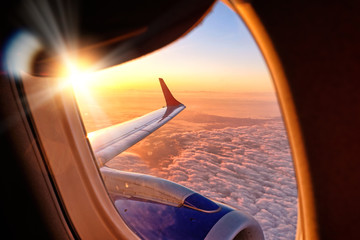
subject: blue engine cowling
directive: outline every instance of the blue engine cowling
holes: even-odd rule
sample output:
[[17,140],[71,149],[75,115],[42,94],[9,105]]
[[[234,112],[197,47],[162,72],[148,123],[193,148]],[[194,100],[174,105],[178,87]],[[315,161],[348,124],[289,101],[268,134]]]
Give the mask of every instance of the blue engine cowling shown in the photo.
[[167,180],[147,175],[120,171],[104,167],[101,171],[106,185],[116,208],[120,215],[129,227],[142,239],[182,239],[264,239],[263,233],[259,224],[254,218],[235,209],[224,204],[213,201],[185,187]]

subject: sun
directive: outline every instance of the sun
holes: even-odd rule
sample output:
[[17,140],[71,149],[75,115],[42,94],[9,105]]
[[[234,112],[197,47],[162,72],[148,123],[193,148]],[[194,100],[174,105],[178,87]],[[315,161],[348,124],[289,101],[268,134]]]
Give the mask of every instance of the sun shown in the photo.
[[77,90],[81,90],[87,88],[90,80],[91,80],[91,75],[93,74],[89,71],[84,70],[75,68],[73,68],[73,70],[72,68],[68,77],[67,77],[70,82],[75,89]]
[[68,61],[66,65],[66,69],[65,78],[68,84],[70,84],[73,88],[75,92],[75,94],[83,94],[88,92],[90,84],[94,81],[94,73],[84,62],[78,61]]

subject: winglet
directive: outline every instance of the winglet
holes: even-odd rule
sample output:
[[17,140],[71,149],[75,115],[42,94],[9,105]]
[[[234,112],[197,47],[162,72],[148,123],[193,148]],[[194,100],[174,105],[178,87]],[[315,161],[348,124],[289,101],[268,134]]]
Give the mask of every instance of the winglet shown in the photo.
[[159,78],[160,83],[166,102],[167,106],[177,106],[182,104],[174,98],[167,86],[162,78]]

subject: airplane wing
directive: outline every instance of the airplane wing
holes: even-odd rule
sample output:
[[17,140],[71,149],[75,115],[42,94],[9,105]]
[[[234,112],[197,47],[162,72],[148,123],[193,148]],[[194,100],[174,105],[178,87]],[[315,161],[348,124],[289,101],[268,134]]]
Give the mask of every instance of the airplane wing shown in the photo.
[[176,100],[171,93],[162,78],[159,78],[160,83],[167,105],[167,106],[135,119],[115,125],[89,133],[88,132],[88,137],[100,167],[116,156],[141,140],[153,132],[166,123],[182,111],[185,107],[184,105]]
[[105,185],[116,209],[126,224],[142,239],[204,239],[208,240],[223,239],[264,239],[263,233],[259,224],[250,216],[222,203],[211,200],[194,191],[183,186],[165,179],[143,174],[122,171],[104,166],[105,163],[128,148],[144,138],[166,123],[182,111],[186,107],[173,97],[163,80],[159,78],[167,106],[135,119],[87,134],[99,164],[101,174]]

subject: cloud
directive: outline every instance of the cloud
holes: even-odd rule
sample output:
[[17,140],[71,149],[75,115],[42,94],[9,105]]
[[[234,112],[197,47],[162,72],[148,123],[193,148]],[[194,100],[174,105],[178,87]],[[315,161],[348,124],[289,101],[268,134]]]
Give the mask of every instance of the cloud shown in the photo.
[[110,162],[109,166],[123,170],[155,175],[181,184],[215,200],[226,203],[254,216],[262,226],[266,239],[295,239],[297,216],[297,192],[292,161],[286,136],[282,121],[279,119],[250,121],[251,119],[242,120],[244,124],[235,126],[236,119],[229,117],[230,127],[219,128],[218,119],[207,119],[208,125],[199,130],[179,132],[178,128],[172,127],[160,131],[139,143],[134,149],[132,153],[127,152],[118,156]]

